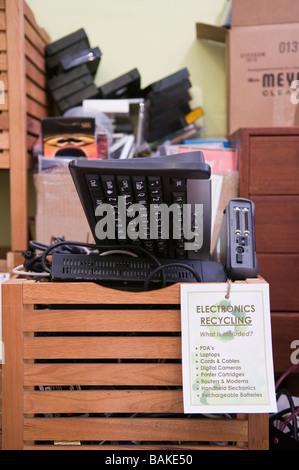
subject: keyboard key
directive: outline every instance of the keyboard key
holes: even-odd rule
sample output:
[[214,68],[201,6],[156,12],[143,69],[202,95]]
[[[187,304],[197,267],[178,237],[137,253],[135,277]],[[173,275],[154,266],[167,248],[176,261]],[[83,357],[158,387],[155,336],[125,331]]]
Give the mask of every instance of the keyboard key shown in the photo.
[[159,188],[163,187],[161,185],[161,178],[157,177],[148,177],[148,181],[149,187],[150,189],[155,188]]
[[128,194],[129,194],[132,192],[132,188],[131,181],[129,176],[117,176],[117,180],[119,191],[121,195]]
[[102,175],[101,178],[103,186],[103,189],[105,193],[108,197],[117,196],[118,194],[117,187],[115,179],[115,177],[111,175]]
[[172,202],[176,203],[185,204],[186,200],[186,196],[185,192],[173,192],[172,195]]
[[95,207],[99,206],[97,205],[105,204],[106,202],[105,197],[103,197],[103,193],[98,191],[94,191],[92,195],[93,202]]
[[146,191],[146,178],[144,177],[133,176],[132,179],[133,186],[136,193],[137,192]]
[[172,178],[171,180],[171,184],[177,188],[179,190],[186,190],[186,180],[184,179],[176,178]]
[[94,175],[90,174],[92,175],[86,175],[86,179],[88,186],[90,190],[100,190],[101,188],[100,178],[98,175]]

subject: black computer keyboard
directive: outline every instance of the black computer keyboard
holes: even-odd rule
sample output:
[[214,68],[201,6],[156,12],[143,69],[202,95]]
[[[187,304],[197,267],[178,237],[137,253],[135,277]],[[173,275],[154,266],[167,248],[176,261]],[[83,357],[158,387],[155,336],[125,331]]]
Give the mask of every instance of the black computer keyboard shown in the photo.
[[[189,153],[162,157],[140,158],[125,160],[89,161],[76,160],[70,163],[70,169],[84,210],[95,239],[96,244],[114,246],[120,248],[124,245],[141,246],[160,259],[193,259],[208,260],[210,253],[211,221],[211,169],[204,161],[202,152],[191,152]],[[187,238],[183,223],[184,216],[183,207],[189,206],[191,215],[186,223],[192,233],[201,233],[200,247],[195,244],[190,248],[191,238]],[[195,220],[196,206],[201,206],[199,219]],[[164,209],[174,207],[174,212],[169,210],[161,214],[160,208],[164,204]],[[109,212],[104,212],[105,205],[109,205]]]

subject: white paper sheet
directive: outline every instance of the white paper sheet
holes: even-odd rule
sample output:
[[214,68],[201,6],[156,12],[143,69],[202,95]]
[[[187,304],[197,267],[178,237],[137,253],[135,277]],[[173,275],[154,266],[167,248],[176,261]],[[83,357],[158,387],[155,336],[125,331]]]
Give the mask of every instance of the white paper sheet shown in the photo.
[[263,413],[276,412],[277,408],[275,390],[272,349],[269,295],[269,285],[265,283],[231,283],[229,298],[225,298],[228,291],[228,284],[198,284],[181,284],[182,338],[184,413]]

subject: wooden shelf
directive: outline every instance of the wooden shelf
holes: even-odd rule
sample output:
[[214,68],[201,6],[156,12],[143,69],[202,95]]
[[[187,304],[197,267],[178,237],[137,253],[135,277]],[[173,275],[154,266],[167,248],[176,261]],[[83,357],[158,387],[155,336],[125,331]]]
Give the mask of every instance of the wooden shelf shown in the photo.
[[46,87],[46,68],[44,47],[51,40],[46,32],[38,26],[32,12],[24,0],[0,0],[0,79],[1,91],[4,87],[4,98],[0,93],[0,157],[0,170],[9,170],[10,184],[11,230],[11,248],[13,252],[21,252],[28,247],[28,209],[27,172],[31,165],[31,156],[33,144],[40,133],[39,126],[40,120],[48,115],[48,105]]

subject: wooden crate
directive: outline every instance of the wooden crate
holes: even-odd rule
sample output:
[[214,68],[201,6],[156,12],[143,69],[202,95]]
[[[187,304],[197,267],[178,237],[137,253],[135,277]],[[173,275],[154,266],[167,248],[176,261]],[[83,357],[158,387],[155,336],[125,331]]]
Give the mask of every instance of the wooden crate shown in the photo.
[[3,336],[5,344],[5,363],[3,367],[3,449],[57,449],[57,443],[64,443],[59,449],[75,449],[202,449],[223,448],[209,443],[226,442],[229,449],[268,449],[268,414],[249,414],[230,419],[211,419],[198,415],[186,416],[183,412],[183,400],[181,359],[180,286],[176,285],[160,290],[144,293],[121,292],[91,283],[49,283],[14,279],[3,285]]
[[31,165],[31,151],[34,143],[40,132],[40,120],[48,115],[48,102],[46,88],[46,80],[45,45],[51,40],[46,32],[38,26],[32,12],[24,0],[0,0],[0,169],[9,170],[10,178],[11,228],[11,248],[13,252],[19,252],[27,248],[28,242],[28,208],[27,177],[28,169]]

